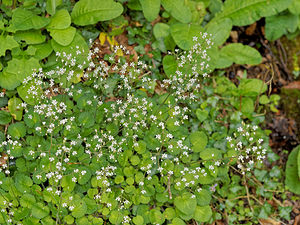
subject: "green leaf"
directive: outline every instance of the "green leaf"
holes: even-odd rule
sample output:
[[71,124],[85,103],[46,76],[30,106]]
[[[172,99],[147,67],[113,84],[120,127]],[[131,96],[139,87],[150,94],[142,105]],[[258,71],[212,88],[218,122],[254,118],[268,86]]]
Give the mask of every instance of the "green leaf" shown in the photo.
[[157,18],[158,15],[160,10],[160,6],[161,0],[139,0],[140,3],[142,7],[143,13],[146,19],[150,22]]
[[190,135],[190,141],[193,146],[192,147],[193,151],[195,152],[199,152],[203,150],[206,146],[208,142],[208,139],[206,135],[203,131],[196,131]]
[[164,71],[169,78],[171,75],[175,75],[175,73],[177,69],[177,62],[175,58],[173,57],[175,56],[170,55],[166,55],[163,59],[163,67]]
[[5,37],[1,35],[0,38],[0,56],[5,56],[6,49],[7,50],[11,50],[11,49],[19,46],[17,42],[16,42],[12,36],[7,36]]
[[53,49],[50,42],[46,42],[48,43],[38,44],[40,45],[35,45],[33,46],[37,49],[36,50],[34,57],[38,59],[39,60],[41,60],[47,57],[52,53]]
[[1,87],[6,89],[8,90],[12,90],[14,89],[22,83],[18,80],[16,75],[11,73],[9,73],[4,70],[3,72],[0,72],[0,85]]
[[16,32],[15,37],[14,35],[15,40],[19,41],[23,40],[24,41],[28,44],[39,44],[45,42],[46,38],[47,37],[41,34],[41,30],[30,30],[28,31],[20,31]]
[[51,15],[55,14],[56,10],[56,8],[62,4],[63,0],[47,0],[47,3],[46,8],[47,12]]
[[140,154],[143,154],[146,150],[146,146],[147,146],[145,141],[140,140],[139,142],[138,140],[138,145],[136,146],[134,146],[135,151]]
[[166,208],[164,212],[163,213],[164,217],[168,220],[169,220],[173,219],[176,215],[176,213],[174,209],[172,208]]
[[260,104],[266,104],[270,103],[270,99],[265,95],[261,95],[263,96],[260,96],[259,101]]
[[51,18],[50,22],[47,27],[47,29],[64,29],[68,28],[71,24],[71,18],[67,10],[66,9],[62,9],[62,10],[57,11]]
[[196,115],[200,122],[202,122],[207,119],[208,115],[208,112],[205,110],[201,110],[200,108],[196,110]]
[[297,161],[298,161],[298,156],[300,151],[300,145],[293,149],[293,151],[289,154],[288,159],[286,165],[285,176],[286,174],[285,183],[288,189],[294,193],[299,195],[300,193],[300,181],[299,177],[298,172],[299,165]]
[[221,158],[221,151],[215,148],[208,148],[204,149],[204,150],[200,152],[200,157],[204,160],[217,160]]
[[33,14],[32,12],[25,9],[19,8],[18,8],[13,11],[12,20],[12,24],[16,31],[17,30],[22,30],[39,29],[45,27],[50,21],[50,19],[48,18],[38,16]]
[[193,37],[197,36],[198,37],[200,36],[200,32],[204,30],[203,29],[200,25],[186,24],[180,23],[176,23],[171,26],[171,34],[176,44],[181,48],[185,50],[190,50],[193,45]]
[[186,223],[181,219],[177,217],[173,219],[171,225],[186,225]]
[[284,14],[286,15],[277,15],[269,17],[266,18],[265,33],[266,38],[271,41],[273,41],[288,33],[288,32],[292,33],[296,31],[298,24],[299,19],[298,15],[288,14]]
[[41,219],[47,216],[48,215],[49,215],[50,210],[48,206],[46,206],[40,202],[39,202],[35,204],[34,204],[32,208],[32,216],[38,219]]
[[109,221],[113,224],[120,224],[123,220],[123,216],[121,212],[117,211],[113,210],[115,211],[112,211],[109,217]]
[[[34,82],[35,81],[30,81],[29,83],[25,84],[22,85],[17,88],[18,94],[22,99],[24,101],[30,105],[35,105],[42,95],[42,90],[35,85]],[[38,95],[28,94],[31,92],[28,92],[32,89],[30,88],[34,88],[37,94]]]
[[72,20],[76,25],[85,26],[85,25],[94,24],[100,21],[104,21],[113,19],[121,15],[123,11],[123,8],[121,4],[113,1],[114,0],[79,0],[75,5],[73,9],[71,14]]
[[95,123],[94,114],[90,112],[83,112],[79,114],[78,119],[78,123],[82,126],[86,128],[92,127]]
[[17,122],[13,124],[10,124],[9,128],[8,126],[8,134],[18,139],[25,136],[26,134],[26,128],[23,122]]
[[242,112],[247,114],[250,113],[250,114],[254,112],[254,102],[251,98],[247,97],[246,98],[242,98],[241,110]]
[[200,192],[196,192],[195,194],[197,198],[197,204],[200,206],[204,206],[209,205],[210,202],[212,197],[211,198],[211,193],[207,190],[206,189],[202,189]]
[[142,216],[138,215],[135,217],[134,216],[132,220],[135,225],[143,225],[144,224],[144,220]]
[[237,64],[248,64],[253,65],[260,64],[262,60],[262,57],[259,52],[255,49],[249,46],[238,43],[231,43],[233,44],[229,44],[222,48],[220,52],[223,58],[224,57],[225,57],[233,62]]
[[24,207],[31,208],[32,208],[33,204],[37,203],[36,202],[36,200],[34,196],[30,194],[24,194],[20,199],[20,205]]
[[84,201],[80,199],[76,199],[74,202],[74,209],[72,211],[72,216],[76,218],[80,218],[80,217],[84,216],[87,210],[87,206],[85,202]]
[[65,29],[48,29],[49,33],[50,31],[50,36],[59,44],[63,46],[68,46],[73,40],[75,36],[76,32],[76,28],[72,27],[69,27]]
[[170,13],[174,18],[183,23],[187,23],[191,22],[192,18],[192,14],[190,8],[186,5],[184,0],[161,0],[161,2],[166,11]]
[[155,24],[155,25],[153,29],[153,32],[156,39],[163,38],[167,37],[169,35],[170,31],[170,26],[164,23],[159,23]]
[[[67,54],[72,54],[73,57],[77,55],[77,62],[78,64],[82,64],[86,59],[88,54],[89,48],[83,37],[77,32],[76,32],[75,36],[72,42],[67,46],[63,46],[58,43],[54,40],[52,38],[51,42],[52,48],[53,48],[55,52],[64,52]],[[82,54],[78,55],[76,53],[77,50],[81,51],[81,53]],[[76,48],[76,46],[79,46],[79,49]],[[82,52],[83,51],[85,52]]]
[[5,71],[11,74],[14,74],[16,79],[21,82],[23,82],[26,77],[32,74],[34,69],[36,69],[40,68],[40,65],[37,59],[36,59],[32,57],[29,59],[24,59],[26,58],[19,59],[13,58],[10,62],[9,60],[8,65]]
[[300,13],[300,1],[298,0],[292,0],[292,2],[288,8],[288,9],[291,13],[295,15],[299,15]]
[[231,18],[233,26],[243,26],[251,24],[258,20],[262,17],[266,17],[270,16],[275,15],[284,10],[290,5],[292,0],[246,0],[240,1],[232,0],[228,0],[224,2],[223,10],[219,13],[216,16],[213,20],[219,20],[225,18]]
[[3,110],[1,110],[0,113],[0,123],[1,125],[5,125],[10,123],[12,119],[12,117],[9,112],[7,112]]
[[238,88],[239,91],[242,96],[255,96],[255,97],[264,92],[267,90],[267,86],[262,80],[256,79],[242,79]]
[[201,222],[208,222],[212,216],[212,211],[210,207],[211,206],[197,206],[193,217],[196,221]]
[[151,224],[163,224],[163,223],[165,220],[165,218],[164,218],[162,213],[157,209],[152,209],[150,212],[149,219],[150,217]]
[[22,101],[21,99],[14,96],[14,97],[9,99],[8,104],[8,108],[10,112],[10,113],[14,118],[16,120],[21,120],[22,118],[23,113],[23,109],[22,105],[21,107]]
[[192,198],[192,194],[188,192],[184,192],[181,196],[177,196],[174,201],[175,206],[178,210],[187,215],[193,215],[196,208],[197,204],[196,198]]
[[210,21],[205,27],[205,28],[208,34],[212,34],[212,40],[216,46],[220,46],[227,40],[230,35],[230,34],[232,27],[232,23],[230,19],[229,18],[219,19],[221,20]]
[[297,163],[298,167],[297,165],[298,169],[298,176],[300,180],[300,155],[298,152],[297,159]]

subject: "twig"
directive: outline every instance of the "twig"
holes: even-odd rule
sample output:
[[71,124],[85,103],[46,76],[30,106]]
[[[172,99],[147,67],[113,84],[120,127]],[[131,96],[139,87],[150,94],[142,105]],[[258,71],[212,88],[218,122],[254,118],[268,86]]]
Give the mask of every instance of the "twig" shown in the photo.
[[246,190],[248,203],[252,212],[253,214],[254,212],[254,211],[250,201],[250,197],[248,188],[245,176],[245,173],[243,176],[244,181],[244,185]]
[[172,199],[172,195],[170,185],[171,187],[171,181],[170,180],[171,174],[169,174],[168,177],[168,181],[167,188],[169,195],[169,199]]

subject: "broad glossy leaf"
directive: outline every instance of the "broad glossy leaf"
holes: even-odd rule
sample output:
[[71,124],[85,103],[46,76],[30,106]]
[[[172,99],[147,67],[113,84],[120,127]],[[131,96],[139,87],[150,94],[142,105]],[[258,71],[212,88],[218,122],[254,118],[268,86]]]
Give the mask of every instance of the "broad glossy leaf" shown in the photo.
[[161,0],[139,0],[140,3],[142,7],[143,13],[146,19],[150,22],[157,18],[158,15],[160,10],[160,6]]
[[22,105],[21,107],[22,101],[21,99],[14,96],[14,97],[9,99],[8,104],[8,108],[10,112],[10,113],[14,118],[16,120],[21,120],[22,118],[23,113],[23,109]]
[[22,30],[39,29],[45,27],[50,21],[50,19],[48,18],[38,16],[34,14],[30,11],[25,9],[19,8],[18,8],[13,11],[12,20],[11,19],[13,27],[17,30]]
[[40,65],[37,59],[32,57],[29,59],[24,59],[26,58],[19,59],[13,58],[10,62],[9,60],[8,65],[5,71],[11,74],[14,74],[16,79],[21,82],[28,76],[32,74],[34,69],[36,69],[40,68]]
[[[52,38],[51,42],[52,48],[53,48],[55,52],[64,52],[67,54],[72,54],[72,56],[78,56],[77,63],[80,64],[82,64],[84,60],[85,61],[88,54],[89,48],[87,44],[81,35],[77,32],[76,32],[75,36],[72,42],[67,46],[63,46],[58,43],[54,40]],[[81,54],[77,55],[76,51],[78,50],[81,51]],[[80,47],[77,50],[76,46]]]
[[207,161],[205,160],[217,160],[221,158],[221,151],[215,148],[208,148],[204,149],[204,150],[200,152],[200,156],[203,160]]
[[212,34],[212,41],[218,46],[222,45],[227,39],[230,35],[230,34],[232,27],[232,23],[230,19],[229,18],[225,18],[223,19],[222,19],[214,21],[210,21],[205,27],[207,33]]
[[284,14],[286,15],[277,15],[269,17],[266,18],[265,33],[266,38],[271,41],[273,41],[288,33],[289,32],[291,33],[296,31],[298,25],[299,17],[298,15],[288,14]]
[[0,56],[4,56],[6,51],[7,50],[11,50],[11,49],[19,46],[17,42],[15,41],[13,37],[8,35],[9,36],[5,36],[5,37],[1,35],[0,38]]
[[288,9],[291,13],[295,15],[299,15],[300,13],[300,1],[298,0],[292,0],[292,2],[290,6],[289,5]]
[[[17,88],[18,94],[22,99],[24,101],[30,105],[34,105],[36,104],[38,99],[40,99],[40,96],[42,96],[42,89],[36,86],[33,81],[32,81],[27,84],[23,84]],[[37,93],[37,95],[30,94],[28,91],[32,89],[32,87],[34,88]]]
[[285,183],[288,189],[294,193],[299,195],[300,193],[300,181],[299,177],[298,172],[299,165],[297,161],[298,161],[298,157],[300,150],[300,146],[297,146],[297,147],[293,149],[293,151],[289,154],[288,159],[286,166],[285,174],[286,178],[285,179]]
[[76,218],[80,218],[80,217],[84,216],[87,210],[87,207],[85,201],[84,201],[80,199],[76,199],[73,204],[74,204],[74,209],[72,211],[72,216]]
[[0,72],[0,85],[1,87],[6,89],[8,90],[12,90],[14,89],[22,83],[18,80],[16,75],[11,73],[9,73],[5,71],[2,72]]
[[47,0],[46,7],[47,12],[51,15],[55,14],[56,10],[56,8],[62,4],[63,0]]
[[53,49],[50,42],[46,42],[48,43],[38,44],[40,45],[34,45],[34,48],[36,48],[36,51],[34,57],[38,59],[39,60],[41,60],[47,57],[52,53]]
[[48,29],[49,33],[50,31],[50,36],[59,44],[63,46],[68,46],[73,40],[75,36],[76,32],[76,28],[72,27],[69,27],[65,29]]
[[152,224],[163,224],[163,223],[165,220],[165,218],[164,218],[162,213],[157,209],[152,209],[150,212],[150,213],[149,217]]
[[246,64],[255,65],[261,63],[262,59],[262,57],[259,52],[255,49],[249,46],[238,43],[233,43],[227,45],[221,49],[221,55],[231,61],[237,64]]
[[200,25],[187,24],[181,23],[176,23],[171,26],[171,34],[176,44],[181,48],[185,50],[189,50],[193,45],[193,37],[198,37],[200,36],[200,32],[204,30],[203,29]]
[[186,223],[181,219],[177,217],[173,219],[171,225],[186,225]]
[[187,23],[191,22],[192,18],[192,14],[190,8],[186,5],[184,0],[161,0],[161,2],[166,11],[168,11],[174,18],[183,23]]
[[116,2],[112,0],[79,0],[75,5],[73,9],[71,14],[72,20],[76,25],[85,26],[85,25],[94,24],[100,21],[104,21],[113,19],[117,17],[122,14],[123,10],[123,8],[121,4]]
[[50,22],[47,27],[47,29],[64,29],[68,28],[71,24],[71,18],[68,11],[66,9],[62,9],[62,10],[57,11],[51,18]]
[[46,36],[42,35],[40,30],[30,30],[28,31],[20,31],[16,32],[15,37],[14,35],[15,40],[19,41],[23,40],[24,41],[28,44],[40,44],[46,41]]
[[231,18],[233,26],[243,26],[251,24],[258,20],[262,17],[266,17],[274,15],[284,10],[291,4],[292,0],[245,0],[241,1],[231,0],[226,0],[224,3],[223,10],[219,13],[216,16],[213,20],[219,20],[225,18]]

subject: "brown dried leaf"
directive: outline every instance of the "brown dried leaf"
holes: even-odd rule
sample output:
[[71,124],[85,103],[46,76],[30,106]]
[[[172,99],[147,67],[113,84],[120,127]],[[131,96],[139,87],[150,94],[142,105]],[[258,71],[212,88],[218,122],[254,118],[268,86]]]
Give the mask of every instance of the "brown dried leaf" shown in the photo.
[[263,225],[281,225],[280,222],[274,220],[270,218],[266,219],[259,219],[260,224]]
[[246,32],[245,30],[246,35],[250,36],[253,35],[256,28],[257,23],[256,22],[252,24],[246,29]]

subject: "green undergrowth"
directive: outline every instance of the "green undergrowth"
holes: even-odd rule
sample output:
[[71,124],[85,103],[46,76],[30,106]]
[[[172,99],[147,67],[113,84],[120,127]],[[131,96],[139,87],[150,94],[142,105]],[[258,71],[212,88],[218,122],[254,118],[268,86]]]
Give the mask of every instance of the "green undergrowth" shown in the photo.
[[[234,26],[246,26],[266,16],[266,36],[270,41],[284,35],[295,35],[298,31],[297,1],[276,0],[268,1],[247,0],[242,3],[234,0],[221,1],[145,0],[118,1],[108,0],[90,0],[70,1],[54,0],[12,1],[6,0],[1,3],[0,30],[0,85],[2,89],[0,97],[0,155],[0,224],[76,224],[80,225],[97,224],[170,224],[174,225],[195,224],[210,224],[219,219],[230,224],[259,224],[261,219],[289,221],[291,208],[279,203],[287,199],[283,182],[283,168],[277,164],[278,156],[270,150],[268,136],[271,131],[263,129],[266,109],[276,112],[279,96],[267,94],[268,85],[261,80],[247,77],[247,70],[238,80],[238,86],[226,77],[223,70],[234,63],[255,65],[261,63],[262,57],[257,49],[259,45],[252,47],[238,43],[231,43],[223,46]],[[298,177],[296,160],[289,161],[291,177]],[[122,33],[126,35],[130,48],[121,45],[115,40]],[[287,22],[278,31],[274,17]],[[100,52],[106,39],[109,43],[108,51]],[[293,180],[287,184],[290,191],[294,191]],[[270,164],[273,168],[267,168],[265,164]],[[144,47],[150,44],[150,50]]]

